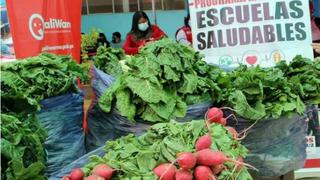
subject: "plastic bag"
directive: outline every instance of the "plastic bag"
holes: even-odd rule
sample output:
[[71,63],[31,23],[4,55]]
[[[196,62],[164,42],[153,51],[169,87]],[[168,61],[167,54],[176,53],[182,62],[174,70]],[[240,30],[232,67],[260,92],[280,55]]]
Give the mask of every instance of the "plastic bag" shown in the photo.
[[49,175],[54,172],[62,168],[82,156],[86,153],[84,143],[84,135],[82,127],[83,113],[83,93],[75,94],[71,93],[64,95],[55,97],[43,100],[41,102],[42,107],[40,112],[37,113],[37,116],[40,122],[48,132],[48,137],[45,143],[45,147],[47,152],[47,164],[46,173]]
[[91,66],[90,72],[93,78],[92,77],[91,85],[94,91],[96,98],[98,98],[103,94],[107,87],[109,87],[113,82],[115,80],[114,77],[109,75],[98,69],[93,65]]
[[[98,105],[95,105],[94,108],[90,109],[88,115],[88,132],[86,138],[86,147],[87,153],[95,149],[104,145],[106,141],[116,139],[122,136],[127,135],[131,133],[137,135],[139,135],[147,131],[147,129],[153,124],[140,120],[135,123],[130,122],[126,117],[121,116],[117,110],[114,110],[109,113],[106,113],[101,110]],[[180,122],[185,122],[198,119],[203,119],[205,113],[212,104],[213,103],[204,103],[200,104],[193,105],[188,107],[187,113],[185,117],[176,120]]]
[[[249,149],[249,154],[245,160],[248,163],[259,169],[259,172],[251,171],[252,174],[261,177],[275,177],[283,175],[291,171],[302,168],[304,166],[304,162],[306,158],[306,146],[307,125],[306,116],[300,116],[296,114],[291,117],[283,117],[279,119],[271,119],[261,120],[250,129],[246,137],[242,142],[245,147]],[[240,132],[252,125],[252,122],[246,120],[238,117],[238,122],[231,118],[228,121],[228,126],[235,127],[238,132]],[[226,111],[225,115],[229,115],[231,113]]]
[[85,166],[90,160],[90,157],[94,155],[100,156],[101,157],[105,155],[106,153],[103,146],[85,155],[78,159],[66,166],[62,169],[52,174],[49,180],[61,180],[62,177],[66,175],[70,174],[71,171],[76,168],[81,168]]

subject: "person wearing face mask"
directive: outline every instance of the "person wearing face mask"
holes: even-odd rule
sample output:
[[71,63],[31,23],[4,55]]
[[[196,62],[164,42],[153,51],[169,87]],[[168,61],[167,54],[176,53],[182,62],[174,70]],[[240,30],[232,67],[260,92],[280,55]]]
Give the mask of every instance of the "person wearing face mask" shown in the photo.
[[138,53],[140,48],[146,45],[147,43],[159,40],[160,39],[165,36],[166,36],[164,32],[157,26],[155,25],[151,25],[150,21],[146,13],[142,11],[137,11],[133,16],[132,23],[132,27],[126,38],[123,48],[126,54],[131,55],[137,54]]
[[123,41],[122,41],[120,32],[114,32],[112,35],[112,40],[111,47],[116,48],[122,48],[123,44]]
[[184,18],[184,26],[180,28],[176,31],[176,36],[175,34],[176,40],[177,42],[182,44],[192,46],[192,33],[190,25],[190,16],[188,13],[187,17]]

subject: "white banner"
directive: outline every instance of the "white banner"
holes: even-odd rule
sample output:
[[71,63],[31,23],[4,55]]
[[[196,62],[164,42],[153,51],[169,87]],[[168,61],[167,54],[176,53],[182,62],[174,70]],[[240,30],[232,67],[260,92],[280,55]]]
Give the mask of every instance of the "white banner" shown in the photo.
[[277,61],[284,60],[290,61],[297,55],[303,55],[304,57],[313,58],[313,53],[311,45],[312,39],[310,20],[309,4],[309,0],[189,0],[189,2],[194,49],[204,54],[207,62],[227,68],[235,68],[241,64],[254,65],[259,65],[263,67],[273,67]]

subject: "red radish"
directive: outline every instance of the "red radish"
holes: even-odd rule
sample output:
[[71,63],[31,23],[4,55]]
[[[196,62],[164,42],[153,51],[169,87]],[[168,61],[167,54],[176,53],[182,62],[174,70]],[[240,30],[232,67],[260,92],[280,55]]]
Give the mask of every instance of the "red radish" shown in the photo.
[[71,180],[70,176],[64,176],[63,175],[62,180]]
[[195,146],[197,151],[204,150],[202,149],[207,149],[211,147],[212,141],[211,137],[208,133],[207,135],[205,135],[201,137],[196,141],[196,145]]
[[216,166],[224,163],[227,159],[225,155],[222,152],[218,151],[214,151],[210,149],[204,149],[202,150],[197,152],[197,162],[199,165],[212,166]]
[[[244,158],[240,156],[237,158],[237,161],[243,163],[244,162]],[[239,170],[245,166],[242,164],[238,164],[237,166],[237,170]]]
[[220,118],[223,118],[223,111],[221,109],[214,107],[212,108],[210,108],[207,113],[207,117],[206,117],[209,121],[209,122],[213,123],[214,122],[218,122],[222,119]]
[[212,168],[211,169],[213,173],[214,174],[218,174],[223,170],[225,169],[225,166],[222,164],[219,165],[210,167]]
[[104,178],[94,174],[91,175],[84,179],[87,180],[106,180]]
[[238,133],[233,127],[231,127],[227,126],[226,128],[230,134],[231,134],[234,139],[238,139],[239,134]]
[[114,171],[111,167],[106,164],[99,164],[101,165],[97,165],[92,171],[92,175],[93,174],[97,175],[107,180],[111,179],[112,175]]
[[205,166],[197,166],[195,169],[194,174],[195,180],[213,180],[213,176],[214,177],[212,172],[209,167]]
[[227,119],[225,118],[221,118],[219,122],[216,122],[224,126],[226,126],[227,122]]
[[175,175],[175,180],[192,180],[193,178],[192,174],[189,170],[185,170],[181,169],[182,170],[177,171]]
[[214,151],[210,149],[203,149],[205,150],[198,151],[196,155],[197,157],[197,163],[200,165],[212,166],[216,166],[224,163],[228,161],[234,163],[236,168],[237,167],[240,165],[243,165],[251,168],[257,170],[257,169],[250,165],[242,162],[237,161],[231,158],[227,158],[222,151]]
[[196,159],[195,155],[189,152],[185,152],[180,154],[179,153],[177,160],[178,163],[181,168],[186,170],[191,169],[196,165]]
[[156,167],[153,171],[160,179],[161,177],[161,180],[174,180],[175,178],[176,169],[174,165],[167,163],[163,163],[165,164],[161,164]]
[[83,180],[84,176],[84,172],[79,168],[72,170],[72,172],[70,174],[70,179],[73,180]]

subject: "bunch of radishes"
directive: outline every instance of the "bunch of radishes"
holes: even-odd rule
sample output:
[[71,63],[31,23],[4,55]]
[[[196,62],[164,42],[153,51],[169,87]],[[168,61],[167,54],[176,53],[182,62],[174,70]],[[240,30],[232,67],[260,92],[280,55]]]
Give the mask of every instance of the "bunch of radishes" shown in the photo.
[[[196,152],[193,153],[189,152],[179,153],[176,160],[171,163],[166,163],[158,165],[153,171],[157,176],[161,180],[193,180],[191,179],[200,180],[217,180],[220,173],[227,168],[223,163],[230,162],[234,163],[234,170],[239,170],[241,167],[246,166],[254,168],[254,167],[244,163],[242,157],[240,157],[236,160],[228,157],[221,151],[215,151],[211,149],[212,139],[208,128],[209,133],[197,139],[195,146]],[[209,124],[214,123],[218,123],[224,126],[226,125],[226,118],[223,117],[223,112],[220,108],[212,107],[206,114],[205,121],[209,129]],[[226,128],[232,136],[233,138],[237,139],[239,135],[235,129],[231,127],[226,127]],[[180,169],[177,171],[176,162]]]
[[79,168],[75,169],[68,175],[63,177],[63,180],[84,180],[82,179],[89,180],[110,180],[114,172],[114,169],[113,169],[109,166],[106,164],[99,164],[91,171],[91,175],[85,178],[85,175],[83,171]]
[[[235,164],[234,168],[238,169],[245,165],[250,166],[244,163],[239,158],[239,161],[227,157],[223,152],[219,151],[215,151],[211,149],[212,140],[210,135],[208,134],[199,138],[196,142],[195,147],[197,151],[193,153],[189,152],[179,153],[175,162],[169,163],[165,163],[159,165],[152,171],[157,175],[159,179],[164,180],[193,180],[191,179],[200,180],[211,180],[218,179],[218,175],[225,169],[228,168],[223,164],[226,162],[232,162]],[[176,162],[180,169],[177,171]]]

